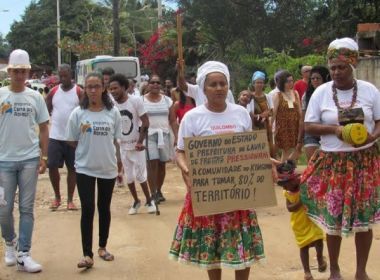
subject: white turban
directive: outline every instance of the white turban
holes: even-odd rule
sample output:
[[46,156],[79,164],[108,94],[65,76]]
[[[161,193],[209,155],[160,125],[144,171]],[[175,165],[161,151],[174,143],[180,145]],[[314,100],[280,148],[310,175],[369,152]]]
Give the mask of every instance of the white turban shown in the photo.
[[336,39],[330,43],[328,49],[339,49],[343,48],[355,51],[357,51],[359,50],[358,45],[353,39],[346,37],[347,38]]
[[327,53],[327,57],[329,62],[329,64],[332,59],[338,59],[351,65],[351,67],[352,67],[356,66],[358,58],[359,50],[358,45],[353,39],[345,37],[347,38],[337,39],[331,42],[328,48]]
[[216,72],[224,74],[226,78],[228,84],[228,88],[229,88],[230,82],[230,76],[228,68],[226,65],[220,62],[216,61],[208,61],[202,65],[198,68],[196,82],[202,92],[204,91],[204,86],[206,78],[208,74]]

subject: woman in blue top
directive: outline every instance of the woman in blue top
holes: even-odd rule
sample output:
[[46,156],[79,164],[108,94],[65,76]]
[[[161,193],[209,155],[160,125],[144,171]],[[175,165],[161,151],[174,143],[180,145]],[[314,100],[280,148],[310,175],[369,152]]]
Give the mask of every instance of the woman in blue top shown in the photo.
[[89,268],[93,266],[92,238],[93,234],[93,220],[95,208],[95,183],[97,180],[98,192],[97,202],[99,215],[99,244],[98,255],[103,259],[107,261],[112,261],[115,257],[106,250],[111,218],[110,207],[115,180],[118,174],[122,169],[119,146],[117,141],[121,136],[121,117],[119,111],[114,108],[113,104],[108,95],[104,90],[104,84],[102,76],[97,73],[89,73],[85,80],[85,95],[82,101],[81,106],[76,108],[72,113],[69,120],[67,130],[67,140],[72,145],[76,147],[75,159],[75,163],[78,191],[81,203],[82,212],[81,217],[81,224],[82,246],[84,256],[78,264],[78,268]]

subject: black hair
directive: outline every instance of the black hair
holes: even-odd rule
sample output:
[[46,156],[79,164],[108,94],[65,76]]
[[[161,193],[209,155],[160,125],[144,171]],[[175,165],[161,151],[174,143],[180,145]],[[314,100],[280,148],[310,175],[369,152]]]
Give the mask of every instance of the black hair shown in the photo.
[[[186,97],[187,97],[182,90],[181,90],[177,87],[175,90],[179,92],[179,102],[180,108],[184,108],[184,107],[186,103]],[[192,103],[195,107],[195,101],[194,99],[190,97]]]
[[276,85],[274,78],[271,78],[269,81],[270,88],[273,89],[277,86]]
[[311,69],[310,74],[310,78],[309,80],[307,89],[305,93],[306,109],[308,105],[311,97],[315,89],[312,85],[311,81],[311,77],[313,73],[317,73],[321,75],[323,83],[325,83],[331,80],[330,74],[328,69],[326,67],[322,66],[315,66]]
[[280,91],[283,92],[285,91],[285,85],[287,81],[288,76],[289,77],[292,77],[292,75],[291,73],[287,71],[282,71],[284,72],[281,72],[278,76],[277,86]]
[[129,86],[129,82],[125,75],[118,73],[113,75],[110,78],[109,83],[114,82],[118,82],[120,86],[125,88],[126,90]]
[[110,67],[105,67],[107,68],[102,69],[101,74],[103,75],[107,75],[112,76],[114,73],[115,75],[115,73],[114,69]]
[[62,64],[58,67],[58,71],[67,70],[70,74],[72,71],[71,66],[68,64]]
[[[107,92],[103,92],[102,95],[102,101],[107,110],[111,110],[112,109],[114,105],[112,101]],[[87,74],[87,75],[85,79],[85,85],[89,78],[94,77],[98,78],[101,82],[104,87],[104,82],[102,74],[95,72],[94,72]],[[80,104],[80,107],[83,109],[88,109],[89,105],[89,99],[86,93],[84,96]]]

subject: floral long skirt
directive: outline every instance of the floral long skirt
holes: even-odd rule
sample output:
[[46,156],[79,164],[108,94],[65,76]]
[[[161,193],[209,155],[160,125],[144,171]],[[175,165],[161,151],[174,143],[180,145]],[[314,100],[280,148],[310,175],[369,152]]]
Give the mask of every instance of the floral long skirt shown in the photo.
[[237,269],[243,269],[249,267],[255,262],[264,258],[264,250],[262,237],[255,211],[247,210],[236,211],[208,216],[194,217],[191,200],[190,193],[187,193],[185,200],[185,204],[179,217],[178,224],[175,231],[169,254],[171,258],[184,263],[197,265],[203,268],[210,269],[215,269],[223,267],[221,266]]
[[380,223],[380,155],[378,146],[375,143],[372,147],[357,151],[351,152],[326,152],[318,150],[310,160],[307,168],[304,172],[301,179],[301,200],[306,208],[308,214],[311,219],[325,230],[329,235],[347,235],[354,232],[368,231],[374,223]]

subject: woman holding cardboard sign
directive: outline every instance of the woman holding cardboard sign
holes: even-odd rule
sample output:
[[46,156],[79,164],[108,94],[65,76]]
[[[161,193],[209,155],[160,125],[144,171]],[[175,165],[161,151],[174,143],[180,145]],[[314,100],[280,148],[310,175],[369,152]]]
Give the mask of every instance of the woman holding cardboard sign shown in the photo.
[[354,67],[357,63],[358,53],[358,45],[350,38],[336,39],[330,44],[327,55],[332,81],[319,86],[312,95],[305,116],[305,131],[312,135],[321,136],[321,148],[314,153],[302,178],[304,183],[301,187],[301,199],[307,210],[309,217],[327,232],[327,244],[330,261],[330,279],[336,280],[342,279],[338,262],[340,248],[342,236],[355,232],[356,256],[357,263],[355,279],[365,280],[369,279],[366,273],[366,265],[373,237],[371,226],[375,223],[380,222],[380,155],[379,148],[376,142],[380,135],[380,93],[372,84],[354,78]]
[[194,216],[190,193],[191,184],[189,177],[189,170],[186,162],[184,137],[203,136],[236,132],[250,131],[252,127],[251,119],[247,111],[241,106],[225,102],[229,86],[229,72],[227,66],[217,61],[208,61],[198,69],[197,82],[199,88],[203,90],[207,100],[205,104],[197,107],[186,114],[181,123],[178,135],[177,162],[182,171],[188,190],[182,212],[181,212],[170,251],[170,256],[178,261],[196,265],[208,269],[208,275],[211,280],[221,279],[221,267],[223,266],[235,269],[235,279],[244,280],[248,279],[251,265],[264,257],[263,242],[255,211],[249,210],[242,210],[213,215],[196,217]]

